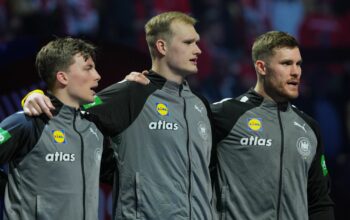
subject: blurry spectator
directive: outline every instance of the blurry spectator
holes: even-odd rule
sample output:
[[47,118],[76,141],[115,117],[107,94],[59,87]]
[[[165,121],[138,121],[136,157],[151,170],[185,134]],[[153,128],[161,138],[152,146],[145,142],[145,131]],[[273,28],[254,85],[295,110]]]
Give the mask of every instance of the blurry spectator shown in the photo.
[[339,47],[344,47],[342,46],[350,47],[350,27],[349,29],[350,23],[350,11],[348,11],[348,12],[338,17],[339,25],[339,31],[335,32],[332,39],[334,43],[334,46]]
[[333,15],[330,5],[324,0],[320,1],[314,1],[310,3],[309,8],[305,16],[300,28],[299,35],[300,43],[305,47],[318,47],[320,46],[325,47],[329,47],[337,45],[337,42],[334,41],[334,37],[342,33],[342,28],[340,23],[336,16]]
[[239,76],[240,84],[242,88],[240,94],[244,91],[247,91],[249,88],[254,87],[255,83],[257,79],[256,77],[256,73],[254,67],[251,62],[251,58],[248,54],[241,59],[239,63],[240,65],[239,72]]
[[[206,30],[212,21],[216,21],[220,22],[225,32],[225,36],[224,47],[232,52],[235,52],[241,50],[241,45],[244,44],[245,28],[242,15],[242,8],[238,0],[191,0],[191,4],[194,15],[200,22],[198,24],[198,29],[200,33]],[[239,32],[236,31],[239,30]]]
[[267,10],[269,9],[271,10],[270,4],[271,0],[241,0],[241,4],[243,9],[243,17],[245,22],[246,36],[246,50],[249,51],[255,37],[269,30],[271,26],[268,14],[272,12]]
[[80,35],[84,35],[93,36],[97,33],[99,17],[96,9],[93,4],[92,0],[61,0],[62,7],[65,26],[65,32],[66,34],[75,36]]
[[[11,31],[18,36],[25,35],[45,37],[55,35],[82,35],[93,36],[98,31],[98,14],[93,4],[92,0],[16,0],[8,1],[10,24]],[[1,0],[0,8],[6,0]]]
[[136,45],[136,31],[138,28],[136,24],[136,6],[134,1],[126,0],[105,0],[103,1],[98,1],[99,14],[100,18],[99,28],[100,38],[105,41],[115,43],[120,43],[128,45]]
[[9,1],[8,0],[10,12],[10,27],[12,32],[17,35],[31,35],[44,37],[55,33],[55,34],[60,33],[61,27],[59,24],[61,24],[58,5],[59,0],[45,0],[47,1],[37,0],[26,1],[22,0],[13,0]]
[[206,22],[206,28],[202,30],[200,34],[201,34],[200,47],[203,50],[199,60],[198,61],[198,66],[199,70],[198,77],[200,80],[204,80],[211,74],[217,71],[214,66],[214,62],[220,62],[220,57],[227,56],[225,47],[224,42],[226,37],[225,35],[226,33],[224,27],[220,19],[214,21]]
[[[335,160],[340,153],[343,149],[343,145],[345,140],[344,135],[345,134],[344,130],[345,126],[342,125],[344,120],[342,117],[342,110],[337,107],[345,101],[343,97],[339,99],[341,81],[338,80],[342,77],[330,77],[344,72],[341,66],[335,65],[331,65],[328,63],[320,64],[313,70],[318,74],[314,74],[312,78],[309,78],[310,82],[309,82],[313,87],[312,91],[314,92],[313,99],[313,114],[315,118],[319,123],[321,131],[323,135],[323,139],[326,153],[331,160]],[[317,80],[314,78],[317,77]]]
[[144,52],[148,52],[148,48],[145,41],[144,26],[147,20],[153,16],[163,12],[170,11],[179,11],[185,13],[191,13],[191,8],[188,0],[175,0],[177,1],[171,0],[134,0],[135,9],[136,15],[135,27],[137,40],[137,47],[141,49]]
[[319,122],[322,134],[324,138],[324,143],[325,149],[329,159],[335,159],[337,155],[341,152],[343,145],[342,128],[339,113],[335,107],[334,103],[331,102],[331,100],[323,96],[319,96],[314,102],[314,113],[315,119]]
[[226,47],[227,37],[228,36],[225,27],[225,23],[220,19],[216,17],[206,17],[202,24],[206,27],[201,30],[200,47],[202,51],[198,61],[198,65],[199,71],[197,77],[199,81],[198,85],[203,94],[211,101],[217,101],[223,97],[232,96],[232,87],[236,85],[236,81],[230,67],[234,63],[233,61],[236,57],[233,52]]
[[278,30],[286,32],[297,38],[299,36],[298,32],[304,15],[304,9],[303,0],[270,0],[271,20],[272,29],[274,30]]

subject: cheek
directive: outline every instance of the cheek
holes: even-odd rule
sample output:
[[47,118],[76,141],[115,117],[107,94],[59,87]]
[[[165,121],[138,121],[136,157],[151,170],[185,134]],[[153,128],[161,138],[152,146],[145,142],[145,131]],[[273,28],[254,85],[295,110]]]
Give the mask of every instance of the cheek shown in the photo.
[[275,90],[282,90],[284,86],[283,81],[280,77],[281,76],[275,75],[269,75],[271,76],[267,78],[266,83],[269,88]]
[[172,53],[170,58],[170,62],[171,64],[176,66],[181,64],[181,58],[179,57],[180,55],[176,53]]
[[89,80],[89,78],[88,77],[79,75],[80,76],[78,76],[74,79],[76,83],[75,84],[82,86],[84,86]]
[[[283,84],[283,83],[285,80],[283,76],[283,74],[277,74],[275,71],[272,75],[271,73],[270,81],[271,80],[273,84]],[[281,70],[277,70],[277,72],[281,73],[283,71]]]
[[178,46],[179,47],[173,47],[172,50],[172,55],[175,60],[182,60],[180,59],[186,56],[186,51],[185,49]]

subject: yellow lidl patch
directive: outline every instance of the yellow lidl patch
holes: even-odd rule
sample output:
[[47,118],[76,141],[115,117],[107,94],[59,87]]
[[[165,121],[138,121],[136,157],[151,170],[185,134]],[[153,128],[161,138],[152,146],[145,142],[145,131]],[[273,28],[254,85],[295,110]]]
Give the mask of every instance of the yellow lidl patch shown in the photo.
[[262,124],[261,120],[260,120],[256,118],[253,118],[249,120],[248,123],[248,127],[253,131],[258,131],[262,128]]
[[52,130],[52,135],[54,139],[54,142],[57,143],[66,143],[65,137],[65,133],[64,130]]
[[163,116],[168,116],[169,114],[169,110],[166,104],[162,103],[157,103],[157,107],[156,108],[158,113]]

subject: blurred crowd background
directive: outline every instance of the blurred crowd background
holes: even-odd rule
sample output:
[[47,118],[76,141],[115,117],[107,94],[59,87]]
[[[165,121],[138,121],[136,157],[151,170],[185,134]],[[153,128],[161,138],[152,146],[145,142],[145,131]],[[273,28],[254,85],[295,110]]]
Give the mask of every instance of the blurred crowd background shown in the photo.
[[[332,196],[336,203],[336,219],[350,219],[350,212],[348,208],[350,201],[350,53],[350,1],[346,0],[102,0],[0,0],[0,120],[20,109],[20,99],[32,88],[46,88],[35,72],[34,64],[35,56],[41,46],[58,36],[68,36],[79,37],[92,42],[100,48],[97,63],[97,68],[102,77],[100,89],[124,78],[127,73],[135,70],[139,71],[150,68],[150,60],[144,34],[144,24],[151,17],[161,12],[175,10],[189,13],[199,20],[197,29],[201,36],[200,46],[202,53],[199,59],[199,74],[189,79],[193,88],[202,93],[212,102],[228,97],[236,97],[254,85],[256,78],[251,59],[250,50],[255,37],[269,30],[279,30],[288,32],[300,41],[303,60],[303,69],[301,95],[293,104],[312,116],[320,123],[326,149],[327,163],[332,179]],[[111,202],[110,187],[101,186],[101,207],[100,219],[110,220],[110,206]]]

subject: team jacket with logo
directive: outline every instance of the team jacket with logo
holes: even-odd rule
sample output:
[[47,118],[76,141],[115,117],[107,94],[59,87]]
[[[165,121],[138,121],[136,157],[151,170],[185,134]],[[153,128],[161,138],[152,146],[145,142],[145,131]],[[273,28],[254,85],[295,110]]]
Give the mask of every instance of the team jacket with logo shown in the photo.
[[90,113],[98,117],[99,122],[104,132],[113,138],[115,145],[115,155],[117,166],[114,184],[115,193],[114,210],[114,219],[177,220],[211,220],[213,213],[210,205],[212,193],[209,169],[212,141],[211,126],[208,117],[207,105],[197,96],[192,93],[186,82],[180,85],[166,80],[154,72],[148,76],[151,82],[146,86],[127,81],[115,84],[101,91],[93,104],[86,107]]
[[18,220],[98,220],[98,200],[100,163],[103,143],[103,137],[94,124],[87,120],[81,112],[65,105],[54,98],[53,102],[57,111],[51,120],[44,117],[29,117],[20,112],[8,117],[0,125],[0,163],[9,162],[9,179],[5,194],[5,209],[4,213],[5,219]]
[[333,204],[329,196],[329,178],[323,154],[323,148],[318,128],[314,120],[288,103],[282,105],[265,99],[251,90],[237,100],[231,99],[217,103],[212,106],[215,135],[217,139],[217,171],[215,181],[215,205],[222,220],[319,220],[333,220]]

